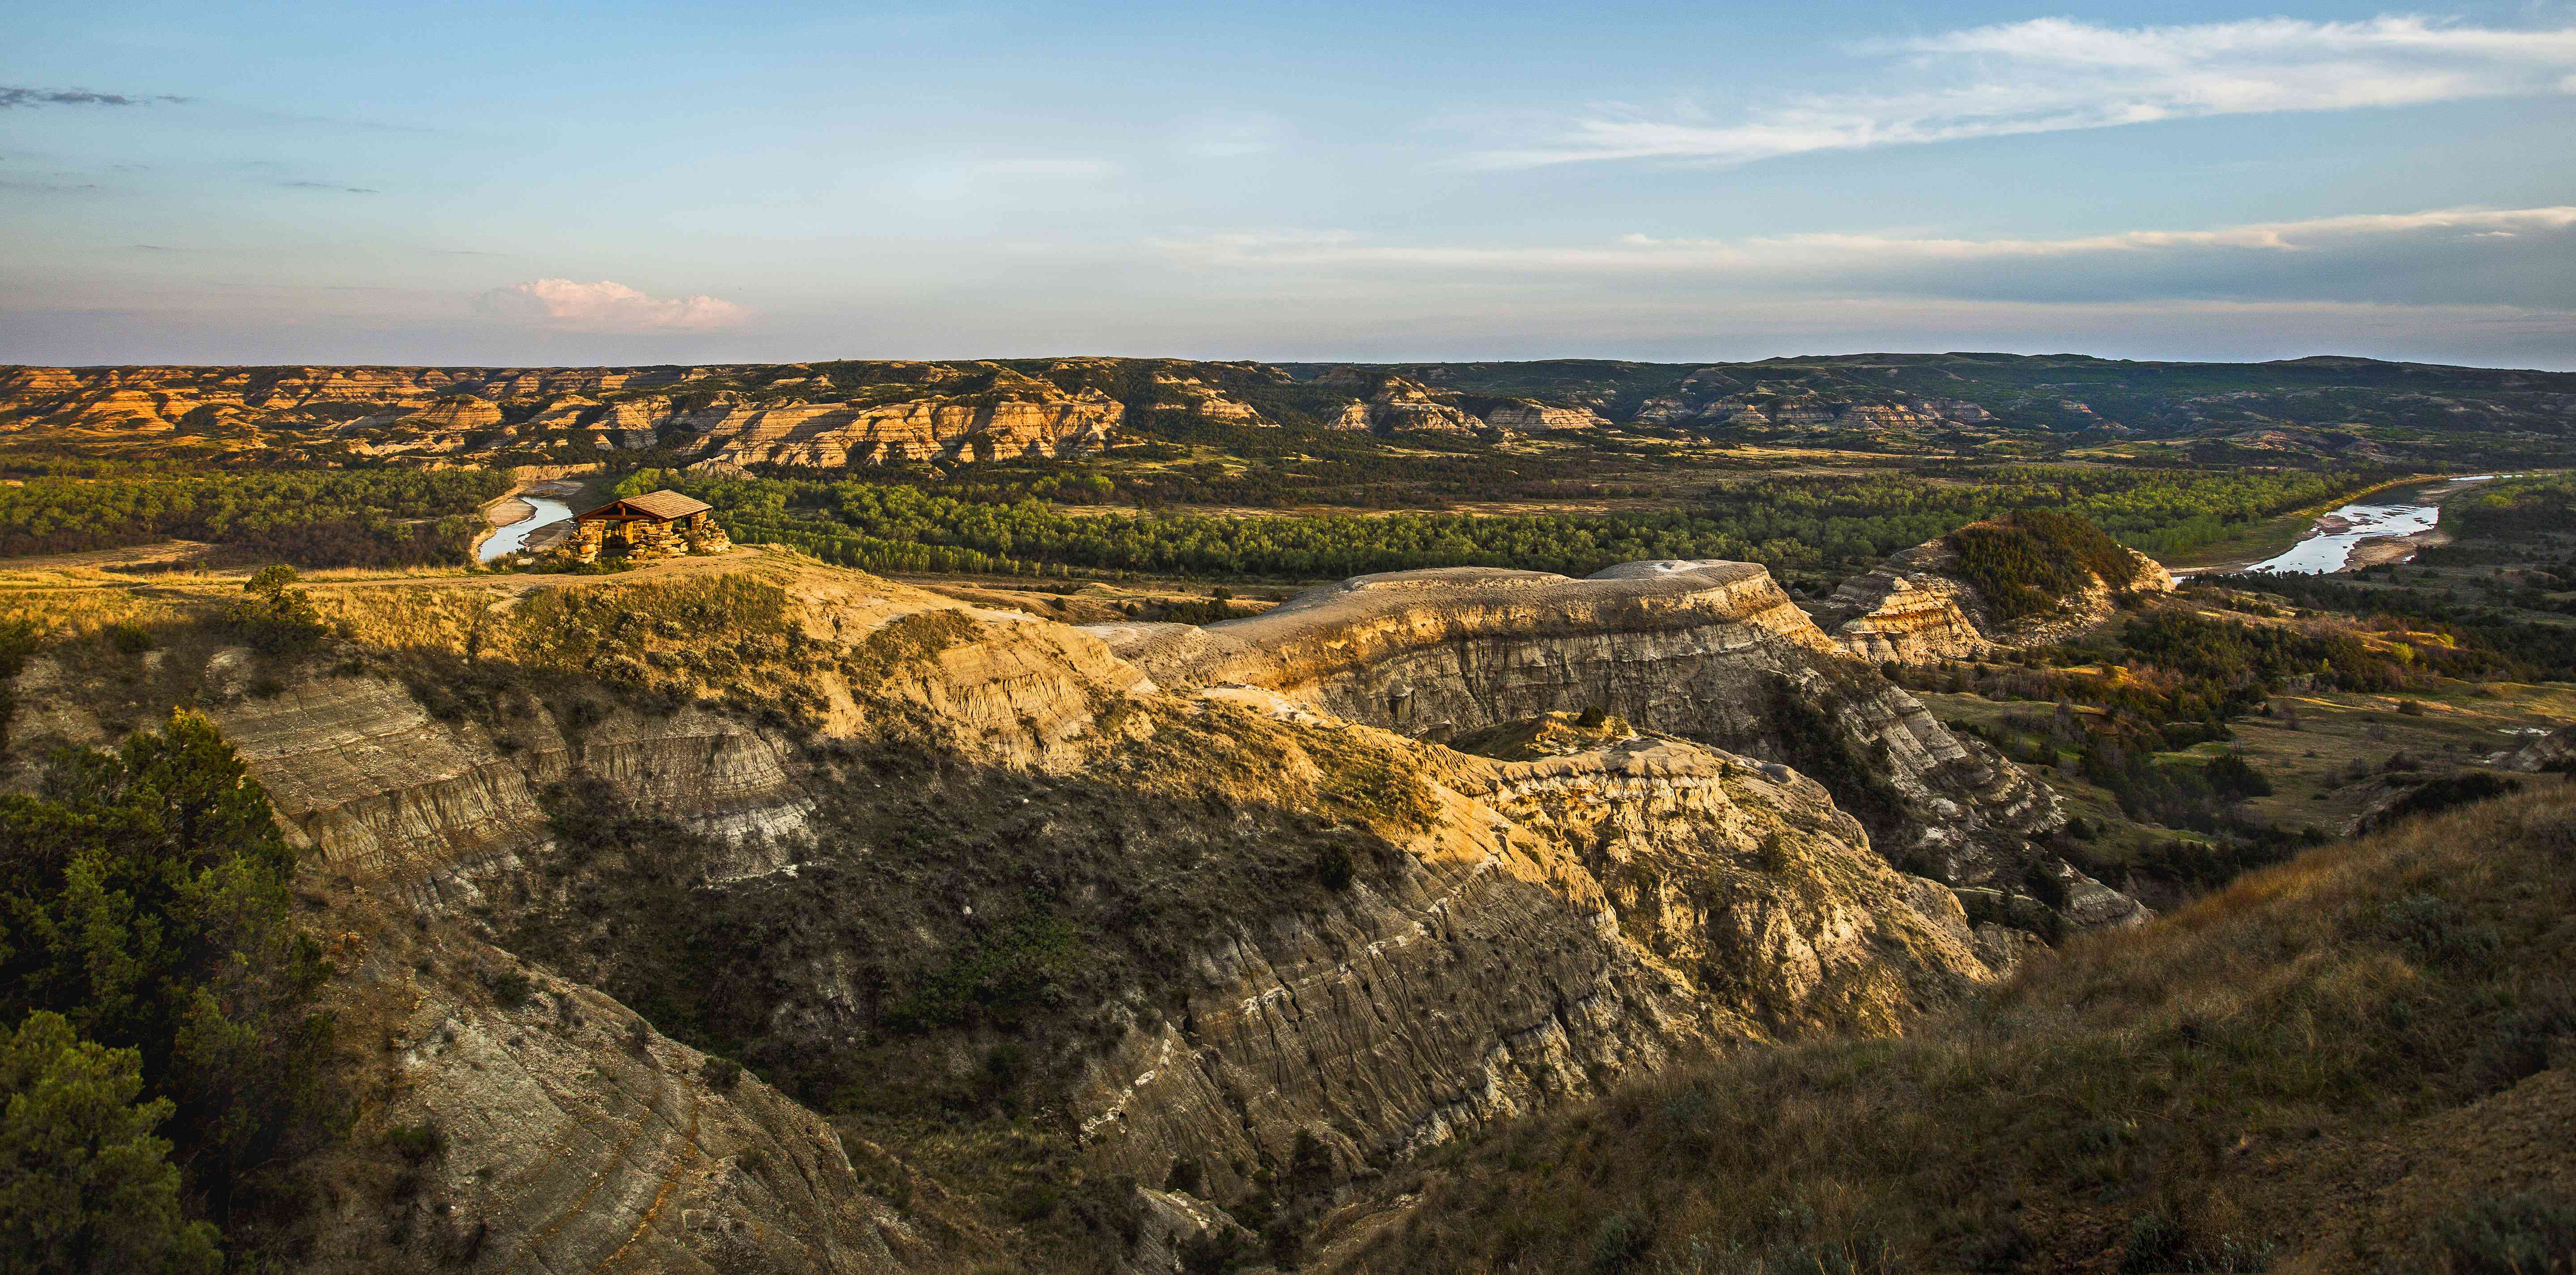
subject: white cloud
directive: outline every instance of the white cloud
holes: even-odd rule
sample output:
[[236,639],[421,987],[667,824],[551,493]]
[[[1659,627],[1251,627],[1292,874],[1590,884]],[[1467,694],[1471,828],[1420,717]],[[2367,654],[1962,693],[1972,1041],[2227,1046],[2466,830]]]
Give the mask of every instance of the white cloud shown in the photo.
[[749,311],[734,303],[706,295],[659,299],[613,281],[582,283],[567,279],[539,279],[490,290],[476,298],[475,308],[485,315],[507,321],[599,332],[642,332],[701,330],[734,326],[749,318]]
[[2576,27],[2506,31],[2398,16],[2354,22],[2317,22],[2280,18],[2166,27],[2108,28],[2057,17],[1983,27],[1888,46],[1922,88],[1891,93],[1814,95],[1761,108],[1736,121],[1713,121],[1690,107],[1656,112],[1613,106],[1554,124],[1523,145],[1480,153],[1471,162],[1500,169],[1606,159],[1736,164],[1800,153],[2038,133],[2225,115],[2399,106],[2468,99],[2576,93]]

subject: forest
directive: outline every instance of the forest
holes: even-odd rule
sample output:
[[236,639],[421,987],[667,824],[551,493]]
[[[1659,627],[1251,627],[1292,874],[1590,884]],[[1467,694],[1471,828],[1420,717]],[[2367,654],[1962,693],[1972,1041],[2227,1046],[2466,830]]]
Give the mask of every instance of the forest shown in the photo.
[[286,562],[305,567],[463,565],[477,524],[469,515],[510,488],[506,473],[484,470],[384,469],[238,473],[196,477],[120,476],[86,479],[39,477],[0,487],[0,556],[54,554],[123,547],[171,539],[200,541],[219,546],[217,562]]

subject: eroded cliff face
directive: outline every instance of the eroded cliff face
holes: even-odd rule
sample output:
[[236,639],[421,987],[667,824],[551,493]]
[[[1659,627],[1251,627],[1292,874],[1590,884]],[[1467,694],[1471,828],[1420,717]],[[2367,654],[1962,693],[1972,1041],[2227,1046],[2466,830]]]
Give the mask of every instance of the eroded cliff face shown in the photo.
[[337,368],[20,368],[0,370],[0,431],[59,430],[107,441],[144,441],[181,435],[225,437],[251,445],[332,447],[372,456],[458,456],[565,444],[603,451],[672,446],[704,464],[827,467],[895,461],[976,461],[1010,457],[1070,457],[1104,448],[1125,421],[1125,406],[1093,388],[1064,389],[1051,380],[990,364],[895,364],[876,372],[890,379],[868,384],[794,365],[589,369]]
[[[620,1002],[485,944],[449,924],[381,925],[343,938],[342,1025],[380,1038],[354,1076],[364,1107],[357,1130],[321,1167],[332,1188],[306,1229],[302,1269],[323,1275],[428,1267],[473,1272],[632,1270],[858,1275],[944,1267],[940,1224],[888,1202],[887,1183],[866,1180],[831,1124],[773,1088],[657,1031]],[[410,1150],[389,1159],[379,1151],[394,1129],[411,1133]]]
[[[1089,1154],[1120,1171],[1151,1177],[1184,1160],[1200,1164],[1218,1199],[1240,1198],[1239,1165],[1282,1164],[1301,1135],[1319,1140],[1342,1165],[1377,1164],[1680,1058],[1806,1030],[1881,1030],[1992,975],[1948,890],[1892,871],[1816,784],[1680,740],[1635,735],[1594,751],[1524,763],[1491,762],[1364,731],[1361,746],[1421,773],[1429,794],[1419,828],[1393,838],[1402,853],[1308,907],[1233,918],[1194,951],[1181,1011],[1087,1062],[1075,1097]],[[1260,714],[1250,729],[1291,750],[1281,764],[1291,773],[1314,765],[1298,725],[1333,726],[1286,698],[1234,687],[1208,692],[1214,711]]]
[[[2097,574],[2085,573],[2091,584],[2065,601],[2057,612],[2009,623],[1996,623],[1974,587],[1958,576],[1956,554],[1938,540],[1898,553],[1871,571],[1843,583],[1817,613],[1818,620],[1851,654],[1874,663],[1929,664],[1951,659],[1980,659],[1995,652],[2057,643],[2101,623],[2114,609],[2114,591]],[[2131,550],[2137,573],[2124,589],[2134,592],[2169,592],[2176,586],[2172,577],[2155,561]]]
[[[436,1125],[448,1144],[395,1199],[353,1185],[316,1248],[349,1270],[399,1258],[485,1269],[936,1269],[1013,1249],[967,1183],[939,1184],[946,1151],[907,1121],[944,1109],[973,1129],[1035,1129],[1019,1158],[1038,1179],[1167,1183],[1187,1160],[1191,1186],[1117,1204],[1163,1220],[1135,1231],[1130,1268],[1169,1270],[1192,1210],[1244,1209],[1299,1163],[1338,1177],[1679,1058],[1802,1031],[1882,1030],[1995,974],[2013,952],[1972,930],[1948,888],[1895,871],[1821,786],[1781,766],[1648,731],[1530,762],[1482,759],[1334,716],[1328,694],[1157,685],[1093,633],[993,612],[779,554],[748,553],[639,576],[316,588],[316,605],[357,636],[313,658],[266,658],[210,638],[30,664],[9,754],[108,738],[153,714],[142,698],[203,704],[229,734],[323,878],[356,898],[323,919],[346,954],[348,1015],[371,1074],[363,1128]],[[1701,638],[1822,652],[1793,607],[1736,577],[1739,633]],[[380,1142],[352,1141],[349,1182],[401,1178]],[[759,1075],[727,1088],[700,1048],[747,1061]]]
[[1102,625],[1090,630],[1165,686],[1241,684],[1271,689],[1335,715],[1433,739],[1541,713],[1603,708],[1637,724],[1798,767],[1828,785],[1836,800],[1870,822],[1885,855],[1956,885],[2013,885],[2036,864],[2060,864],[2030,840],[2063,824],[2052,797],[1989,748],[1948,732],[1912,697],[1847,656],[1754,563],[1658,562],[1616,566],[1586,579],[1495,569],[1446,569],[1367,576],[1311,591],[1258,617],[1210,626]]

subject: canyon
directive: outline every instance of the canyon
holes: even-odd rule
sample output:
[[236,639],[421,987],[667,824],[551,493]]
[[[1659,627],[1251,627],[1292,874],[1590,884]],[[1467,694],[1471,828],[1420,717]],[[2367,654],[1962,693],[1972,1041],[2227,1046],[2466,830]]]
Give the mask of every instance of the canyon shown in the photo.
[[[2050,856],[2051,801],[1981,744],[1953,736],[1807,620],[1760,568],[1738,563],[1635,563],[1586,579],[1470,569],[1357,578],[1225,625],[1070,627],[755,548],[614,577],[458,578],[313,586],[314,606],[343,636],[319,656],[279,659],[184,624],[142,655],[38,655],[16,679],[7,751],[20,786],[50,747],[107,742],[173,704],[201,704],[265,788],[324,896],[359,1131],[331,1153],[332,1203],[307,1224],[314,1271],[429,1260],[468,1269],[934,1270],[1038,1242],[995,1229],[979,1191],[1086,1182],[1071,1213],[1140,1219],[1089,1239],[1130,1270],[1175,1270],[1183,1251],[1274,1225],[1292,1178],[1307,1192],[1682,1062],[1812,1033],[1886,1032],[2014,969],[2046,927],[2132,923],[2137,905]],[[1033,1119],[1020,1187],[975,1188],[907,1114],[946,1109],[996,1137]],[[438,1128],[445,1150],[408,1170],[381,1142],[391,1128]],[[1863,754],[1888,762],[1879,784],[1829,764]],[[1778,716],[1830,724],[1820,751]],[[1496,727],[1548,747],[1492,748]],[[2024,882],[2061,877],[2047,905]]]

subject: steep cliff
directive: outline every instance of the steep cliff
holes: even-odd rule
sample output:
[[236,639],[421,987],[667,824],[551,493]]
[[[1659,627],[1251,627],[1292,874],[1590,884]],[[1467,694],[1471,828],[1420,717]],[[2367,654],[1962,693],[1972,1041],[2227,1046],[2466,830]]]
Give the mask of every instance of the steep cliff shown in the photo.
[[1869,572],[1842,583],[1816,613],[1817,620],[1850,653],[1869,662],[1932,663],[1947,659],[1977,659],[1992,653],[2057,642],[2100,623],[2111,614],[2118,592],[2171,592],[2176,583],[2160,564],[2134,551],[2126,551],[2132,575],[2115,586],[2091,570],[2082,571],[2076,588],[2057,597],[2054,606],[2041,613],[2002,621],[1973,583],[1962,577],[1958,553],[1947,537],[1896,554]]
[[[1310,591],[1258,617],[1209,626],[1105,625],[1091,630],[1166,687],[1238,683],[1267,688],[1336,715],[1434,739],[1540,713],[1601,707],[1640,725],[1796,766],[1827,784],[1837,802],[1866,821],[1889,858],[1953,884],[2015,887],[2033,868],[2072,872],[2031,841],[2063,823],[2051,797],[1992,750],[1952,734],[1904,692],[1844,655],[1756,564],[1726,562],[1625,563],[1584,579],[1501,569],[1445,569],[1366,576]],[[2086,880],[2085,925],[2126,919],[2135,905]]]

